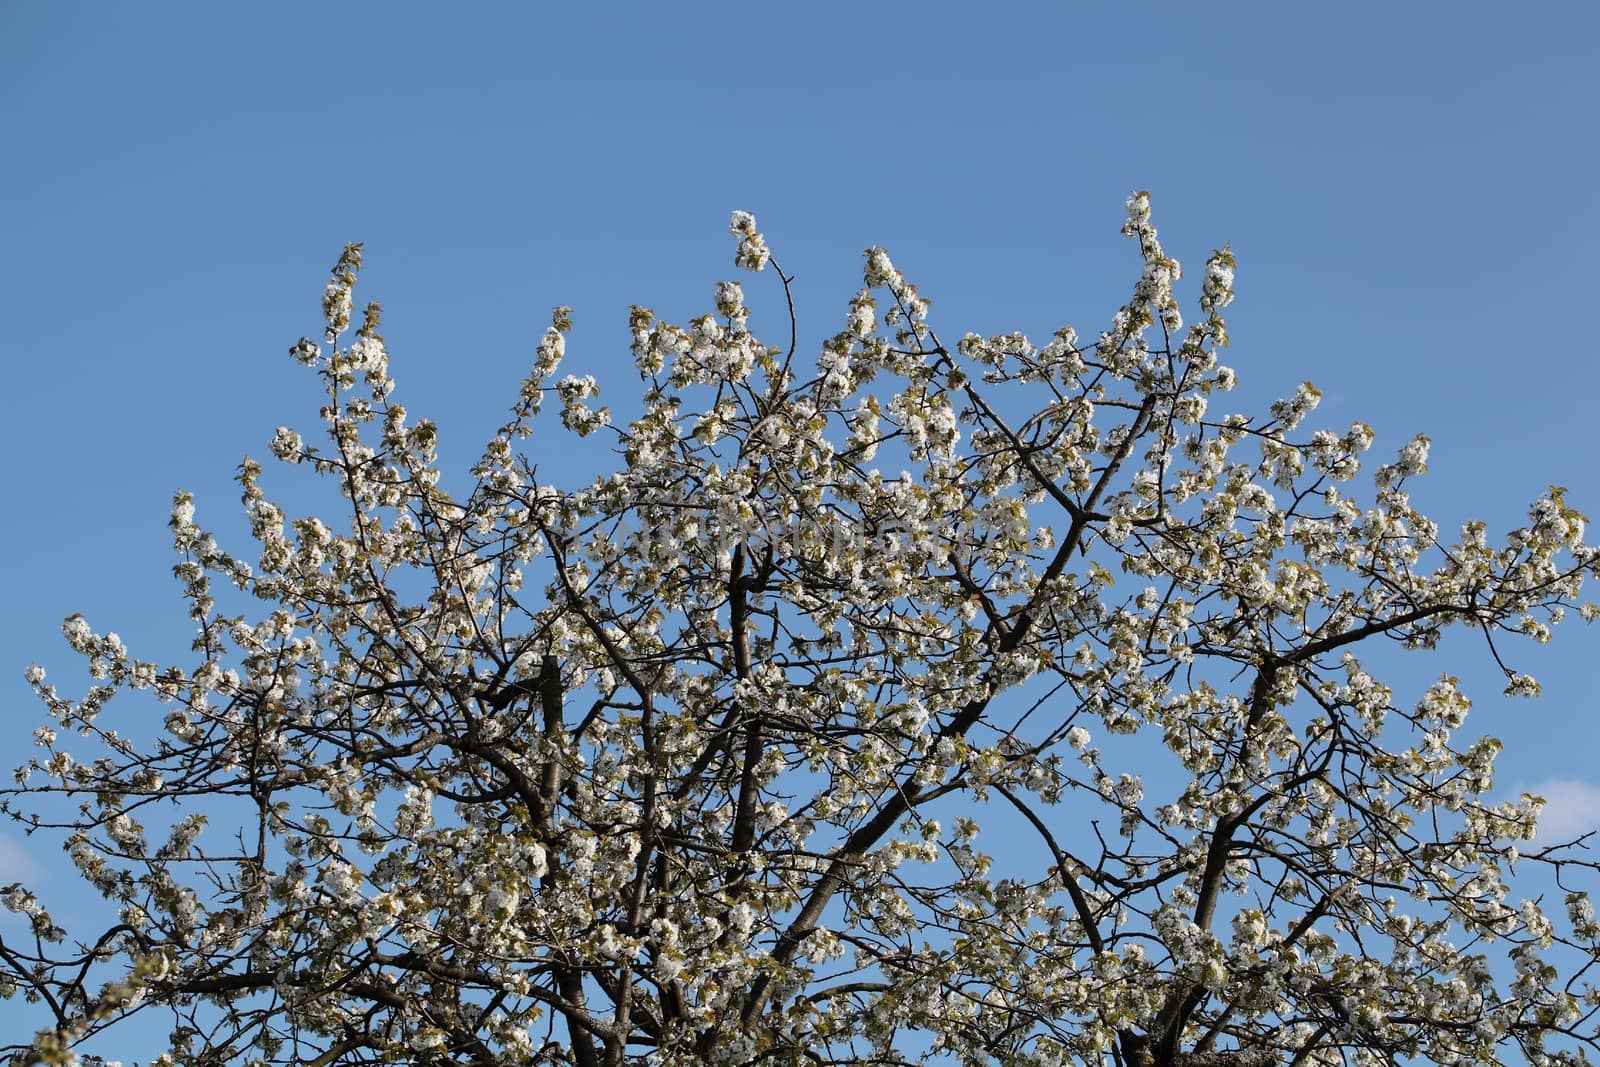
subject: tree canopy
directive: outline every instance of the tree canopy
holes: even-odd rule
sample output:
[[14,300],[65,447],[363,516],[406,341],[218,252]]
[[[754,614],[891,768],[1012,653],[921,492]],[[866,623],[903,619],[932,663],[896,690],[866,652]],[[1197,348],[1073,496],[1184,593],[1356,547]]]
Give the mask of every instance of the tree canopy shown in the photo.
[[[361,245],[347,246],[323,292],[324,332],[291,348],[322,386],[319,434],[278,428],[271,454],[331,485],[324,517],[288,517],[248,458],[237,473],[255,545],[237,555],[199,525],[191,495],[177,495],[170,522],[195,643],[181,664],[144,658],[75,615],[62,628],[93,682],[74,700],[30,666],[27,676],[53,719],[0,801],[36,839],[52,837],[116,912],[103,929],[66,931],[21,883],[2,896],[28,923],[0,929],[0,994],[32,1003],[44,1029],[7,1047],[14,1063],[76,1063],[74,1048],[136,1015],[170,1017],[169,1063],[600,1065],[931,1063],[1202,1065],[1578,1062],[1600,1042],[1591,976],[1600,930],[1580,881],[1595,872],[1580,843],[1532,845],[1539,798],[1491,799],[1497,741],[1462,732],[1471,701],[1453,675],[1404,695],[1372,673],[1461,629],[1457,653],[1493,663],[1513,695],[1539,690],[1509,662],[1514,640],[1546,641],[1597,564],[1580,516],[1553,487],[1502,540],[1475,521],[1446,536],[1410,502],[1430,445],[1421,435],[1373,466],[1371,428],[1301,429],[1319,394],[1309,383],[1257,416],[1213,412],[1235,375],[1219,362],[1236,263],[1226,247],[1206,259],[1192,324],[1179,311],[1180,265],[1161,248],[1142,192],[1122,225],[1143,262],[1131,296],[1100,333],[938,338],[925,300],[879,247],[866,250],[863,286],[815,359],[800,357],[790,286],[748,212],[733,213],[736,263],[788,304],[783,344],[757,340],[740,283],[716,283],[713,311],[680,326],[634,306],[630,321],[643,398],[624,426],[597,404],[594,377],[560,373],[571,309],[557,308],[507,420],[459,485],[439,470],[436,426],[400,406],[374,302],[351,329]],[[568,485],[547,400],[565,431],[615,439],[612,471]],[[1564,901],[1514,892],[1529,871],[1556,881]]]

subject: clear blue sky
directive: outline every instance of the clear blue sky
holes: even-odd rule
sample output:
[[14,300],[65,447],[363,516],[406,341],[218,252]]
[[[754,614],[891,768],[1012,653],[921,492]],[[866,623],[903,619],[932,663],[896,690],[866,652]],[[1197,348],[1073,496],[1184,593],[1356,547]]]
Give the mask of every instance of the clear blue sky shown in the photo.
[[[1231,241],[1240,261],[1229,358],[1242,379],[1230,408],[1253,409],[1308,377],[1327,393],[1315,425],[1371,421],[1386,453],[1420,430],[1433,436],[1432,472],[1413,496],[1449,529],[1471,515],[1503,532],[1547,483],[1600,518],[1592,412],[1597,386],[1593,255],[1599,244],[1600,9],[1591,3],[1112,5],[835,4],[100,4],[0,2],[0,403],[11,449],[3,469],[0,752],[19,762],[41,717],[20,677],[28,661],[71,667],[56,627],[76,610],[152,659],[181,660],[187,639],[164,527],[174,488],[196,491],[202,524],[237,531],[233,468],[244,453],[262,456],[276,424],[315,425],[315,388],[285,349],[318,327],[320,286],[345,241],[366,241],[368,261],[358,299],[380,299],[402,400],[443,424],[446,461],[467,462],[508,405],[552,304],[577,308],[569,365],[600,376],[608,402],[623,404],[637,382],[626,347],[627,304],[642,303],[680,320],[710,307],[712,281],[732,276],[728,211],[752,209],[796,287],[806,337],[836,330],[867,244],[883,244],[932,302],[941,333],[1098,329],[1125,297],[1137,260],[1116,231],[1127,192],[1148,187],[1167,250],[1197,268],[1210,248]],[[1478,727],[1507,739],[1500,781],[1512,790],[1559,778],[1600,787],[1594,672],[1600,633],[1573,621],[1523,663],[1546,684],[1541,702],[1508,705],[1480,684]],[[59,856],[0,828],[0,885],[27,871],[47,894],[67,881]],[[1458,639],[1420,672],[1467,671],[1476,646]]]

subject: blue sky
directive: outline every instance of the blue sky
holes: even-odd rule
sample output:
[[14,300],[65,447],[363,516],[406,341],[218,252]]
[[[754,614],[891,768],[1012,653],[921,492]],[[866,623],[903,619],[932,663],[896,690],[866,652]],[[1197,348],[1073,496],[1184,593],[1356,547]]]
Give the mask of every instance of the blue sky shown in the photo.
[[[1590,330],[1600,154],[1593,131],[1600,80],[1600,9],[1591,4],[1089,5],[806,5],[30,4],[0,3],[0,368],[0,407],[10,439],[1,512],[0,749],[20,761],[40,716],[20,677],[29,661],[70,667],[57,625],[76,610],[152,659],[181,659],[188,638],[170,567],[166,520],[174,489],[195,490],[204,525],[238,531],[232,471],[243,454],[263,455],[275,425],[315,423],[314,382],[285,353],[298,335],[316,332],[325,273],[347,240],[367,242],[360,299],[380,299],[402,400],[443,424],[446,462],[467,463],[509,404],[552,304],[576,307],[569,367],[599,376],[608,402],[624,406],[636,380],[626,346],[627,305],[643,303],[678,321],[709,308],[714,280],[732,276],[728,211],[751,209],[795,284],[804,337],[837,330],[866,245],[883,245],[932,302],[940,333],[1098,329],[1125,297],[1138,263],[1116,231],[1129,190],[1150,188],[1165,247],[1192,267],[1227,240],[1240,260],[1229,360],[1242,380],[1228,409],[1254,410],[1309,377],[1327,394],[1313,425],[1374,424],[1384,454],[1419,430],[1433,436],[1432,469],[1413,496],[1448,529],[1477,516],[1503,532],[1548,483],[1600,518],[1591,411],[1599,382]],[[1600,634],[1573,621],[1548,649],[1518,650],[1547,693],[1537,704],[1507,704],[1479,684],[1477,727],[1507,740],[1500,781],[1512,789],[1565,779],[1568,810],[1600,797],[1593,671]],[[57,853],[0,831],[0,885],[29,872],[46,892],[68,880]],[[1459,639],[1419,671],[1470,673],[1478,648]],[[757,317],[775,298],[747,279]]]

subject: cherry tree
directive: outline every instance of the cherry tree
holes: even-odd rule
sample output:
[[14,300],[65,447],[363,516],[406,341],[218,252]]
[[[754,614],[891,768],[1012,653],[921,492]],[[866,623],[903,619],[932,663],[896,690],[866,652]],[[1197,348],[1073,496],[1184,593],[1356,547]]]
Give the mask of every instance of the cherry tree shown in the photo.
[[[925,300],[880,248],[867,250],[863,286],[815,360],[799,357],[789,285],[748,212],[732,215],[737,264],[788,304],[786,344],[756,339],[740,283],[716,283],[713,311],[679,326],[635,306],[630,322],[643,400],[625,427],[598,405],[595,378],[560,373],[571,311],[557,308],[506,422],[459,485],[439,471],[436,426],[398,404],[375,302],[351,330],[361,246],[346,247],[323,294],[324,335],[292,346],[324,393],[318,435],[278,428],[270,452],[331,485],[325,517],[288,517],[248,458],[237,475],[255,544],[238,556],[199,525],[191,496],[178,494],[170,522],[195,643],[181,663],[145,659],[77,615],[62,627],[93,683],[74,700],[30,666],[27,677],[52,718],[0,800],[35,840],[55,839],[115,915],[102,929],[67,932],[25,885],[6,886],[0,993],[27,1001],[43,1028],[8,1047],[13,1063],[63,1064],[134,1016],[163,1016],[172,1036],[160,1064],[1105,1064],[1578,1063],[1597,1046],[1596,921],[1580,881],[1595,870],[1579,846],[1531,845],[1540,799],[1490,800],[1497,741],[1462,732],[1470,700],[1455,676],[1402,696],[1372,673],[1441,642],[1502,672],[1509,694],[1539,690],[1504,659],[1515,639],[1547,640],[1597,563],[1580,515],[1552,488],[1503,541],[1476,522],[1446,536],[1410,502],[1429,444],[1417,436],[1357,485],[1373,430],[1301,430],[1319,395],[1309,383],[1259,416],[1212,413],[1235,377],[1219,360],[1236,264],[1226,248],[1205,261],[1192,325],[1179,312],[1179,264],[1161,248],[1142,192],[1122,225],[1143,263],[1129,300],[1096,336],[938,338]],[[615,440],[612,471],[564,486],[548,457],[563,432]],[[1532,871],[1567,895],[1521,900],[1514,887]]]

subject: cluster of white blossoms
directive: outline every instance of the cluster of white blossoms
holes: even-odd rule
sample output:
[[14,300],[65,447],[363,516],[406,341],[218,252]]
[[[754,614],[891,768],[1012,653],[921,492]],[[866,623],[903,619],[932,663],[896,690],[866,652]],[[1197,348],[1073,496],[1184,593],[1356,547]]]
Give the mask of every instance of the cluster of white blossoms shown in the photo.
[[736,265],[741,268],[756,271],[762,270],[770,259],[770,254],[763,237],[757,229],[754,215],[745,211],[734,211],[731,217],[730,232],[740,238],[736,256]]
[[[1041,346],[1017,332],[940,342],[926,301],[879,247],[866,250],[862,287],[811,365],[757,339],[740,282],[717,282],[710,311],[676,325],[639,306],[628,318],[643,400],[633,419],[613,426],[594,376],[562,374],[571,309],[556,307],[505,421],[460,482],[437,467],[438,427],[397,404],[375,303],[351,334],[360,246],[346,248],[324,293],[325,338],[290,350],[322,380],[321,440],[277,427],[271,455],[331,484],[332,511],[296,516],[269,496],[260,464],[239,466],[252,562],[224,552],[183,493],[173,501],[174,570],[196,626],[193,658],[162,667],[75,615],[62,628],[91,685],[68,700],[35,664],[25,676],[52,716],[0,804],[32,831],[64,833],[67,855],[116,912],[104,930],[68,934],[24,886],[0,890],[32,937],[4,934],[0,990],[48,1013],[35,1040],[6,1049],[24,1062],[76,1064],[75,1047],[134,1013],[171,1012],[172,1046],[157,1062],[673,1065],[885,1062],[1152,1065],[1577,1063],[1597,1046],[1599,924],[1580,881],[1596,871],[1580,850],[1530,845],[1541,800],[1490,801],[1497,741],[1471,733],[1464,670],[1411,695],[1384,680],[1391,650],[1453,648],[1502,670],[1507,693],[1534,695],[1538,682],[1508,664],[1512,639],[1548,640],[1595,568],[1583,517],[1552,488],[1500,544],[1471,522],[1453,543],[1410,502],[1430,441],[1418,435],[1358,484],[1373,429],[1299,431],[1321,395],[1308,383],[1258,417],[1213,412],[1235,377],[1218,359],[1238,265],[1226,247],[1207,259],[1193,322],[1179,314],[1180,265],[1161,248],[1143,192],[1123,224],[1142,261],[1130,300],[1090,342],[1065,325]],[[586,484],[552,485],[560,443],[519,451],[552,396],[566,431],[615,437],[616,468]],[[773,258],[752,214],[734,213],[735,266],[761,272]],[[1548,910],[1518,879],[1548,869],[1559,875],[1566,907]]]
[[569,430],[581,436],[587,436],[610,421],[609,411],[603,408],[596,410],[590,408],[586,401],[599,393],[599,387],[593,375],[580,376],[568,374],[555,386],[562,403],[562,423]]

